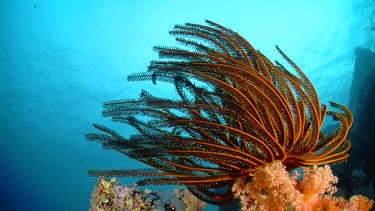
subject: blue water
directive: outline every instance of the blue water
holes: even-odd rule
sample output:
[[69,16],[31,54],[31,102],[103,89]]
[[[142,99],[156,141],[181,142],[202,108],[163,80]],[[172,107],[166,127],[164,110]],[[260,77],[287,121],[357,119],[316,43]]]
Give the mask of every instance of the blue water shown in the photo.
[[[130,83],[125,80],[129,73],[145,71],[149,61],[158,57],[152,49],[153,45],[175,45],[174,39],[167,34],[175,25],[190,22],[202,24],[208,19],[230,28],[243,36],[272,60],[279,59],[273,45],[278,44],[305,72],[315,85],[323,102],[330,100],[347,105],[353,68],[354,47],[373,48],[374,43],[366,28],[371,23],[370,12],[374,1],[357,0],[349,1],[284,1],[216,1],[129,0],[121,1],[55,0],[1,0],[0,5],[0,118],[0,210],[85,210],[89,208],[90,194],[97,180],[88,176],[86,170],[91,169],[120,168],[126,169],[140,167],[138,163],[115,152],[102,150],[99,144],[87,142],[84,138],[85,133],[95,131],[91,123],[100,123],[120,130],[125,137],[134,131],[129,127],[116,125],[101,117],[102,102],[113,99],[137,97],[142,87],[156,91],[161,95],[166,96],[174,91],[147,83]],[[131,184],[135,181],[129,178],[126,182]]]

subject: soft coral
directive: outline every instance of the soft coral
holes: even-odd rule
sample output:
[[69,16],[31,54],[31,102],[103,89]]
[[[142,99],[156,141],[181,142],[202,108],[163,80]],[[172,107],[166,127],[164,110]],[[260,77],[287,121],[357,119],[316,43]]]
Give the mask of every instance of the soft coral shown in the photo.
[[374,202],[362,196],[354,196],[348,201],[341,197],[335,197],[331,195],[338,189],[333,185],[338,182],[338,178],[333,175],[331,168],[327,165],[323,167],[315,167],[304,169],[302,180],[297,179],[298,175],[297,172],[290,176],[283,165],[280,161],[276,161],[254,172],[251,182],[245,183],[245,180],[238,180],[232,189],[240,200],[242,205],[242,210],[299,210],[303,211],[318,210],[370,210]]

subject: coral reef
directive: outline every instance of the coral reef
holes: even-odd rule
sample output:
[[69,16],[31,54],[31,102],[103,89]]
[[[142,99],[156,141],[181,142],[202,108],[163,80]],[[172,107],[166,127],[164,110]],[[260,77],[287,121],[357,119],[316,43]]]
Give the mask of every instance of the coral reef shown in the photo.
[[181,187],[176,188],[175,191],[165,190],[154,192],[148,189],[141,190],[135,185],[131,186],[127,185],[120,185],[118,181],[113,177],[110,181],[102,177],[99,180],[92,193],[91,204],[90,211],[165,211],[200,211],[204,210],[207,206],[204,202],[195,197],[191,192]]
[[[94,169],[87,172],[92,176],[117,177],[138,177],[137,185],[184,185],[198,198],[208,203],[219,205],[229,203],[234,200],[231,188],[237,179],[250,179],[254,169],[260,168],[276,160],[280,161],[290,170],[297,167],[315,166],[345,161],[349,156],[348,151],[351,147],[351,142],[345,138],[353,122],[351,111],[344,106],[333,102],[329,102],[329,108],[321,103],[313,85],[302,71],[281,49],[276,46],[277,50],[295,72],[295,75],[279,62],[272,63],[267,57],[258,51],[243,37],[228,28],[207,20],[207,25],[189,23],[178,25],[170,32],[183,47],[171,47],[157,46],[153,48],[159,53],[160,60],[151,61],[148,71],[128,75],[128,80],[138,82],[144,81],[169,83],[174,86],[173,90],[177,98],[172,99],[165,96],[157,96],[143,89],[139,98],[112,100],[104,103],[103,117],[111,117],[113,121],[134,127],[138,132],[127,137],[103,125],[93,124],[99,132],[86,134],[87,140],[101,143],[104,149],[118,151],[149,166],[142,169],[110,169],[102,170]],[[320,130],[326,118],[338,123],[334,129],[326,133]]]
[[[87,140],[101,143],[104,149],[114,150],[150,166],[142,169],[115,169],[99,170],[95,169],[88,172],[91,176],[106,177],[138,177],[137,185],[184,185],[189,191],[176,188],[175,193],[186,206],[186,210],[202,210],[205,205],[199,200],[218,205],[230,203],[235,197],[239,198],[243,210],[369,210],[374,202],[362,196],[354,196],[348,200],[333,195],[337,190],[335,184],[339,181],[333,174],[329,166],[315,167],[346,161],[351,143],[346,137],[353,122],[352,112],[344,106],[333,102],[328,103],[331,109],[321,103],[313,85],[298,66],[276,46],[277,50],[297,74],[290,73],[285,66],[278,62],[273,63],[236,32],[211,21],[207,21],[208,26],[189,23],[178,25],[170,32],[184,48],[155,46],[161,60],[151,61],[148,71],[132,74],[128,77],[129,81],[167,82],[174,86],[177,99],[156,96],[143,89],[138,99],[112,100],[104,103],[103,117],[111,117],[113,121],[133,126],[139,132],[127,138],[104,125],[94,124],[98,132],[86,134]],[[173,202],[157,205],[160,195],[154,192],[142,192],[129,186],[120,186],[114,181],[100,180],[93,194],[92,210],[178,210]],[[322,131],[323,122],[328,118],[335,122],[331,130]],[[289,175],[288,171],[298,167],[303,167],[303,174],[301,178],[296,174]]]
[[90,211],[112,211],[116,210],[121,211],[126,211],[157,210],[154,202],[159,199],[159,196],[148,189],[146,189],[142,192],[135,187],[137,186],[119,185],[115,178],[114,178],[109,181],[104,178],[100,178],[92,193],[92,198],[90,202],[91,204]]

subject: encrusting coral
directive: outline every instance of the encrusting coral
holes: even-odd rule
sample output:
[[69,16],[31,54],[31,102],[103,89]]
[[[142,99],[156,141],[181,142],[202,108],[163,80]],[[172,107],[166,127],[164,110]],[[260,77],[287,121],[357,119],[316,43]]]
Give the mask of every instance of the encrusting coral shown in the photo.
[[250,183],[240,179],[233,185],[232,189],[235,193],[235,197],[239,198],[241,202],[242,211],[265,211],[269,210],[282,211],[284,210],[309,211],[366,211],[371,209],[374,201],[360,195],[351,197],[348,201],[341,197],[334,197],[333,195],[338,189],[333,185],[338,182],[338,178],[333,175],[330,166],[306,168],[303,171],[302,179],[299,179],[299,175],[295,171],[291,176],[286,170],[284,165],[279,160],[274,162],[255,171]]
[[200,211],[204,210],[207,206],[207,204],[201,200],[195,197],[191,192],[186,189],[185,190],[181,187],[179,187],[175,189],[173,191],[176,197],[183,201],[186,207],[185,211]]

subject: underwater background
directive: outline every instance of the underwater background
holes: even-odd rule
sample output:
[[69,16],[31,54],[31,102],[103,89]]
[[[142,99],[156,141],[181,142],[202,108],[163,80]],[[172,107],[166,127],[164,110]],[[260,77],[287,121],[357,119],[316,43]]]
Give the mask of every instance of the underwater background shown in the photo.
[[[146,70],[150,60],[156,59],[157,55],[151,48],[156,45],[171,46],[176,44],[173,37],[168,34],[175,24],[192,23],[203,24],[206,18],[236,31],[271,60],[282,60],[275,49],[275,43],[300,67],[315,86],[322,103],[327,104],[329,100],[345,105],[349,105],[356,56],[357,49],[366,49],[372,53],[375,49],[375,0],[360,0],[270,1],[234,1],[214,0],[210,1],[134,0],[117,1],[59,0],[1,0],[0,5],[0,97],[0,210],[87,210],[90,205],[90,196],[97,179],[88,176],[87,169],[138,168],[141,164],[116,152],[103,150],[99,144],[86,141],[83,134],[94,131],[93,123],[103,124],[120,131],[125,137],[135,132],[130,126],[118,125],[101,117],[102,103],[109,100],[138,97],[142,88],[151,90],[161,96],[167,96],[173,92],[170,88],[146,83],[126,82],[127,74]],[[350,136],[353,145],[361,146],[361,142]],[[122,183],[132,184],[135,179],[122,179]],[[152,187],[155,190],[169,187]]]

